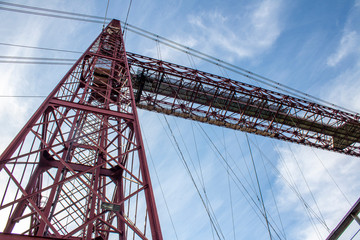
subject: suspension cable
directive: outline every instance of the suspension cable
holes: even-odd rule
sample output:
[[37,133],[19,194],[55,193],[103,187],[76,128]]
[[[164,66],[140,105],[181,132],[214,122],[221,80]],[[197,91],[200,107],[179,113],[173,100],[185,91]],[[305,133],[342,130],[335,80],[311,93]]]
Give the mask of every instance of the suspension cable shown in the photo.
[[[287,179],[286,178],[279,170],[269,159],[258,146],[254,145],[258,148],[258,151],[262,153],[264,157],[268,162],[270,165],[283,180],[299,199],[306,210],[310,213],[323,225],[324,225],[323,221],[305,200],[301,194],[295,183],[295,182],[291,176],[291,175],[288,171],[289,180]],[[276,145],[273,144],[275,148],[280,155],[280,159],[282,159],[282,163],[286,166],[284,167],[288,169],[285,161],[276,146]],[[309,217],[309,220],[311,220],[311,217]],[[251,139],[250,140],[252,143]]]
[[[263,220],[255,209],[254,207],[258,208],[257,209],[263,217],[265,216],[262,210],[258,205],[255,200],[251,195],[249,191],[234,171],[226,161],[221,153],[218,148],[207,133],[202,127],[199,122],[196,126],[199,126],[203,133],[211,144],[215,151],[219,154],[221,161],[220,162],[224,168],[225,169],[226,169],[226,165],[229,166],[230,173],[232,173],[231,177],[236,186],[240,191],[254,212],[264,225],[266,228],[266,224],[261,220]],[[272,224],[269,221],[269,225],[271,228],[275,233],[280,240],[281,238]],[[241,187],[236,183],[238,182],[241,186]],[[256,196],[257,198],[258,200],[258,196]]]
[[[192,182],[195,187],[198,194],[207,213],[208,216],[219,239],[225,239],[225,238],[221,230],[222,229],[217,229],[216,225],[215,225],[213,217],[212,218],[211,213],[207,207],[207,206],[203,197],[201,194],[199,189],[192,174],[178,143],[167,119],[164,114],[163,116],[164,118],[169,131],[171,135],[173,140],[172,144],[175,143],[174,147],[176,148],[180,158],[187,172],[190,177]],[[221,233],[221,237],[220,235]]]
[[0,60],[0,63],[4,63],[19,64],[31,64],[48,65],[73,65],[73,63],[61,62],[49,62],[33,61],[18,61],[4,60]]
[[300,172],[303,179],[309,192],[310,192],[311,197],[314,202],[317,209],[324,223],[326,229],[330,234],[330,230],[327,225],[324,217],[320,209],[313,193],[311,190],[306,178],[302,170],[301,169],[298,161],[289,143],[287,143],[288,148],[289,148],[293,158],[295,160],[297,167]]
[[0,95],[0,98],[45,98],[48,96],[34,95]]
[[[293,192],[298,198],[302,205],[305,211],[306,215],[316,234],[318,239],[322,239],[319,236],[319,231],[312,218],[311,214],[313,214],[320,223],[323,220],[319,217],[318,217],[314,210],[311,207],[306,201],[302,195],[297,185],[296,184],[294,179],[284,158],[279,150],[275,144],[273,142],[273,145],[276,150],[279,154],[280,158],[280,164],[283,164],[284,167],[288,178],[287,180],[278,169],[270,163],[271,165],[278,173],[283,179],[284,181]],[[266,157],[265,155],[265,158],[269,161]],[[261,150],[258,151],[261,152]]]
[[[183,144],[185,148],[185,150],[189,157],[190,161],[190,162],[195,170],[196,177],[200,180],[198,181],[201,182],[201,179],[197,171],[196,172],[196,168],[189,151],[185,142],[182,134],[181,133],[180,129],[177,123],[177,121],[174,121],[177,129]],[[221,228],[221,227],[214,211],[210,203],[209,208],[210,210],[213,215],[214,221],[218,227],[220,230]],[[210,202],[206,191],[205,188],[203,188],[204,196],[208,203]]]
[[358,230],[357,230],[355,234],[352,236],[350,240],[353,240],[360,231],[360,229]]
[[[75,17],[58,15],[46,13],[30,11],[26,10],[16,9],[4,7],[0,7],[0,10],[8,11],[13,12],[29,14],[41,16],[51,17],[65,19],[69,20],[73,20],[87,22],[100,24],[104,23],[100,20],[96,20],[84,18]],[[82,14],[69,14],[72,15],[78,15],[80,16]],[[3,4],[1,1],[0,4]],[[103,19],[102,17],[101,19]]]
[[250,170],[248,164],[247,164],[245,156],[240,143],[238,137],[236,133],[236,131],[234,131],[234,133],[236,140],[238,148],[239,148],[242,155],[242,158],[247,170],[247,172],[249,176],[251,183],[252,184],[249,184],[252,189],[255,194],[256,192],[255,183],[253,182],[253,178],[250,172]]
[[[144,131],[142,131],[143,136],[144,136],[146,147],[146,149],[148,149],[149,156],[158,182],[162,195],[167,211],[168,215],[170,219],[171,224],[176,237],[177,240],[178,238],[177,232],[176,230],[168,204],[166,199],[165,196],[163,189],[158,173],[153,159],[152,156],[149,145],[148,144],[146,136]],[[142,124],[141,127],[143,130]]]
[[[125,28],[134,33],[152,40],[157,40],[168,46],[183,52],[188,53],[203,60],[213,64],[222,66],[224,68],[248,78],[271,87],[278,90],[293,94],[293,95],[305,100],[315,100],[324,104],[356,114],[356,112],[334,104],[298,90],[277,82],[273,80],[245,69],[209,55],[171,40],[135,26],[127,23],[121,22]],[[1,1],[0,4],[22,8],[55,13],[59,13],[64,15],[49,14],[40,12],[29,11],[18,9],[0,7],[0,10],[10,11],[29,14],[73,20],[96,23],[103,23],[98,19],[104,19],[97,16],[64,11],[60,11],[51,9],[34,7],[20,4],[13,4]],[[75,16],[77,17],[62,16],[67,15]]]
[[76,61],[76,59],[57,58],[53,58],[37,57],[31,57],[15,56],[6,56],[0,55],[0,59],[14,59],[31,60],[37,60],[54,61]]
[[[130,0],[127,13],[125,21],[125,26],[127,24],[130,11],[132,3],[132,0]],[[124,28],[123,30],[124,40],[125,42],[126,36],[126,30],[128,30]]]
[[267,217],[265,205],[263,199],[262,193],[260,185],[256,168],[252,152],[250,144],[247,133],[245,133],[246,138],[249,150],[255,175],[260,197],[260,200],[263,208],[265,220],[266,220],[267,228],[269,234],[270,240],[272,240],[272,237],[271,232],[269,226],[269,222]]
[[[194,124],[195,123],[191,122],[191,126],[193,138],[195,146],[197,159],[199,164],[200,172],[200,182],[202,186],[203,191],[206,201],[207,206],[209,207],[214,216],[215,216],[215,212],[213,211],[209,198],[208,198],[203,175],[202,167],[198,151],[197,142],[195,136],[194,128]],[[197,69],[194,60],[193,60],[191,55],[187,54],[186,55],[188,58],[190,66],[194,69]],[[161,60],[160,44],[157,40],[156,44],[158,48],[158,52]],[[213,228],[211,228],[212,232],[212,236],[214,240],[215,239],[214,232]],[[216,219],[215,219],[216,221],[218,220]]]
[[[229,168],[226,169],[227,175],[228,186],[229,192],[229,196],[231,212],[232,226],[233,230],[233,234],[234,240],[236,239],[235,223],[234,218],[233,204],[232,195],[231,186],[230,177]],[[223,140],[224,142],[225,158],[227,158],[228,154],[225,139],[226,139],[225,136],[224,130],[222,127]]]
[[110,0],[108,0],[107,3],[105,14],[104,19],[103,25],[103,29],[104,31],[106,19],[109,5]]
[[[196,150],[196,154],[199,166],[200,172],[200,178],[201,176],[200,182],[202,186],[203,191],[206,199],[206,202],[207,206],[211,208],[211,210],[212,210],[209,199],[208,200],[207,193],[205,185],[205,182],[203,174],[202,165],[200,159],[197,142],[195,137],[194,126],[193,127],[194,123],[192,121],[191,124],[192,133],[194,144]],[[211,223],[210,221],[210,225],[211,227],[213,240],[215,239],[214,231],[212,227]]]
[[[285,171],[287,175],[288,179],[278,170],[276,166],[274,166],[270,160],[264,155],[265,158],[270,164],[273,168],[284,181],[293,192],[298,198],[302,205],[305,211],[306,215],[316,234],[318,239],[322,239],[319,236],[319,231],[312,218],[311,214],[313,214],[321,224],[322,219],[319,217],[317,215],[313,209],[311,207],[305,200],[301,193],[292,176],[284,158],[279,150],[272,140],[273,147],[274,147],[278,153],[280,158],[279,160],[280,164],[283,164]],[[261,149],[257,146],[258,147],[258,151],[262,153]]]
[[313,148],[311,148],[316,157],[319,161],[327,173],[328,175],[336,186],[342,195],[349,205],[349,206],[353,206],[352,205],[349,200],[346,196],[344,192],[341,189],[330,172],[324,164],[323,162],[316,153]]
[[93,18],[101,20],[103,19],[103,17],[92,15],[83,14],[79,13],[70,13],[72,12],[58,10],[46,8],[36,7],[31,6],[22,4],[18,4],[1,1],[0,0],[0,4],[11,6],[15,7],[24,8],[41,11],[49,12],[58,13],[66,15],[74,15],[84,17]]
[[[263,156],[262,152],[259,152],[262,163],[265,173],[270,189],[271,193],[274,203],[279,220],[280,224],[284,239],[286,240],[287,239],[285,230],[283,224],[279,209],[275,196],[268,172],[267,168],[265,165],[264,157]],[[255,138],[255,142],[258,147],[259,145],[257,138]],[[258,148],[259,150],[259,147]]]
[[27,48],[34,49],[44,50],[53,51],[63,52],[70,53],[76,53],[81,54],[84,52],[76,51],[60,49],[50,48],[39,47],[24,45],[15,44],[0,42],[0,45],[15,47]]

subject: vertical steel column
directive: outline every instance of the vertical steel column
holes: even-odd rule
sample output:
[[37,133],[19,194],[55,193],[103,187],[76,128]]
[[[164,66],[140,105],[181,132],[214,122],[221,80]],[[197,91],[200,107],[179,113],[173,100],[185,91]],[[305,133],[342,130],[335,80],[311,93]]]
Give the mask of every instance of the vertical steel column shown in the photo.
[[0,213],[9,221],[4,225],[0,225],[0,237],[23,239],[30,237],[48,237],[56,239],[128,239],[132,238],[163,240],[140,129],[123,38],[119,20],[113,20],[86,51],[60,82],[0,157],[0,176],[6,183],[5,189],[0,189]]

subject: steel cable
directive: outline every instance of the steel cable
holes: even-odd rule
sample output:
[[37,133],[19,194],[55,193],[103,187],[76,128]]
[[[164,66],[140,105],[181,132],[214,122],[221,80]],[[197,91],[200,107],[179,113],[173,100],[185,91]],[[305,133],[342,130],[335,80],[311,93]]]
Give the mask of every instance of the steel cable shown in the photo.
[[258,176],[255,163],[254,160],[251,148],[247,133],[245,133],[246,138],[249,150],[255,175],[258,188],[260,196],[260,201],[262,205],[264,213],[265,221],[266,219],[267,229],[269,234],[270,240],[272,240],[272,237],[269,225],[269,221],[267,217],[266,210],[264,202],[262,193]]
[[[253,80],[271,87],[275,89],[290,93],[304,100],[315,100],[324,104],[357,114],[356,112],[334,104],[298,90],[277,82],[273,80],[240,67],[204,53],[195,49],[186,46],[161,36],[127,23],[120,21],[123,25],[123,27],[134,33],[153,40],[157,40],[162,43],[173,48],[192,55],[213,64],[221,66],[233,72]],[[21,8],[47,12],[59,13],[58,15],[17,9],[0,7],[0,10],[10,11],[29,14],[73,20],[95,23],[104,23],[98,19],[104,19],[100,17],[92,15],[61,11],[51,9],[35,7],[19,4],[14,4],[6,2],[0,1],[0,4]],[[71,17],[60,15],[59,14],[69,15],[78,17]]]
[[[216,225],[209,209],[202,195],[201,194],[199,189],[193,177],[186,161],[179,145],[178,144],[174,135],[166,118],[164,114],[163,116],[166,122],[168,128],[170,132],[173,139],[171,142],[171,143],[176,151],[184,166],[192,181],[193,185],[194,185],[199,196],[206,211],[214,230],[215,230],[216,234],[220,240],[221,239],[225,239],[223,233],[222,235],[221,229],[217,229]],[[168,137],[171,140],[170,136],[168,135],[167,131],[165,131]],[[165,127],[163,125],[164,131],[165,129]],[[222,238],[220,236],[221,233]],[[160,122],[162,125],[161,121]],[[172,142],[174,141],[175,143]]]

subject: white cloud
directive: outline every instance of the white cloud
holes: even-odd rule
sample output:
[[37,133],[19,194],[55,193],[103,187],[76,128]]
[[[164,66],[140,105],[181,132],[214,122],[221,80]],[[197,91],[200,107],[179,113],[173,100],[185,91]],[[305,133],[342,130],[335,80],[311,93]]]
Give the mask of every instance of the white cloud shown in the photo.
[[358,33],[355,31],[346,31],[342,37],[340,41],[339,45],[335,53],[334,53],[328,58],[327,63],[328,65],[333,67],[335,66],[345,58],[356,51],[356,52],[360,50],[358,46],[359,40],[360,42],[360,37]]
[[[73,50],[74,48],[63,45],[65,41],[73,35],[82,36],[79,32],[81,27],[73,22],[66,20],[16,13],[3,12],[3,20],[1,24],[5,27],[0,30],[1,42],[23,45],[58,48]],[[0,63],[0,70],[1,74],[0,79],[0,96],[43,95],[47,95],[63,76],[58,74],[61,66],[57,66],[30,64],[14,64]],[[11,140],[21,129],[42,101],[42,98],[13,98],[4,97],[0,99],[0,124],[7,127],[2,130],[2,136],[0,140],[0,153],[7,147]],[[24,48],[7,47],[1,48],[2,55],[9,56],[36,57],[59,57],[59,53],[47,52]],[[70,9],[67,4],[61,3],[46,3],[36,3],[32,6],[39,6],[54,9],[65,9],[69,11],[77,11],[79,4],[74,4]],[[90,1],[86,6],[82,6],[82,10],[92,8],[93,4]],[[78,44],[69,41],[67,43],[72,46]]]
[[[316,150],[301,146],[290,147],[297,159],[294,159],[289,148],[280,148],[279,153],[283,156],[285,164],[279,161],[278,168],[281,173],[289,182],[296,183],[296,187],[313,211],[321,218],[320,213],[316,210],[319,208],[330,230],[332,230],[355,202],[360,193],[360,183],[354,180],[354,176],[357,176],[360,163],[357,158],[342,155],[320,150]],[[308,217],[303,204],[295,194],[279,177],[278,183],[281,187],[281,191],[279,197],[283,211],[291,211],[294,216],[303,218],[302,224],[292,227],[292,232],[298,236],[298,239],[318,239],[317,234],[312,224],[308,221]],[[322,239],[326,237],[329,233],[323,225],[316,220],[312,213],[311,218],[315,219],[315,224],[321,234]],[[312,193],[317,203],[318,208],[312,198]],[[347,203],[346,197],[351,202]],[[346,198],[343,196],[342,192],[345,194]],[[340,190],[336,185],[340,186]]]
[[[0,151],[8,145],[12,137],[14,137],[15,132],[20,130],[28,117],[28,112],[29,105],[32,101],[26,98],[4,97],[0,99],[0,123],[7,126],[6,132],[3,132],[0,144]],[[31,66],[27,65],[13,64],[0,64],[1,75],[0,78],[1,82],[0,91],[0,95],[7,96],[35,95],[30,93],[26,90],[33,88],[29,74]],[[39,21],[33,21],[29,20],[24,22],[24,24],[17,28],[18,34],[16,35],[16,39],[26,39],[29,45],[37,43],[42,34],[41,30],[42,23]],[[24,49],[18,49],[10,48],[2,53],[8,56],[24,56],[26,55],[31,56],[34,50]],[[32,30],[32,34],[25,30],[32,28],[30,27],[36,25],[40,27]]]
[[251,24],[255,27],[252,33],[253,37],[254,42],[257,42],[258,46],[267,48],[273,44],[279,35],[281,31],[279,21],[280,15],[279,17],[280,11],[281,1],[270,1],[268,0],[261,3],[260,5],[256,10],[251,17]]
[[324,88],[323,92],[326,93],[326,98],[335,103],[357,112],[360,112],[360,95],[358,94],[360,91],[360,57],[358,63],[353,66],[337,76],[333,81],[333,82],[329,84]]
[[350,11],[344,27],[343,33],[340,40],[336,50],[328,57],[327,62],[328,65],[333,67],[335,66],[346,58],[354,54],[359,55],[360,53],[360,48],[358,44],[360,40],[360,31],[359,27],[360,13],[360,1],[356,1]]
[[328,84],[324,85],[322,92],[324,98],[339,105],[357,112],[360,112],[360,97],[358,93],[360,92],[360,48],[358,43],[360,42],[360,29],[357,21],[360,19],[360,6],[357,1],[351,11],[346,22],[341,39],[337,48],[328,58],[327,63],[330,66],[337,66],[340,62],[345,61],[345,58],[350,58],[347,63]]
[[[281,173],[288,178],[291,178],[287,174],[288,168],[294,181],[302,195],[312,209],[317,212],[317,207],[312,199],[311,194],[313,194],[331,232],[358,198],[360,194],[360,185],[357,180],[360,167],[360,163],[358,158],[346,156],[341,154],[312,149],[301,146],[296,146],[291,148],[310,187],[311,192],[307,187],[289,148],[285,148],[279,149],[287,164],[287,168],[279,162],[278,167]],[[360,88],[360,49],[357,44],[360,39],[359,28],[355,20],[359,12],[357,8],[359,6],[358,1],[349,14],[340,39],[337,48],[331,53],[327,59],[328,66],[334,67],[348,59],[347,64],[338,69],[334,78],[329,81],[321,90],[323,96],[320,96],[336,104],[358,112],[360,111],[360,98],[359,94]],[[291,230],[298,239],[319,239],[317,231],[309,221],[304,207],[300,201],[279,178],[278,184],[281,186],[281,197],[279,197],[282,203],[283,211],[292,211],[294,214],[294,218],[303,218],[302,224],[296,226]],[[329,233],[320,223],[316,222],[315,225],[320,233],[322,239],[326,238]],[[343,235],[341,239],[349,239],[353,233],[350,227]],[[349,202],[344,197],[341,191],[345,194]],[[319,159],[322,161],[326,168],[323,167]],[[335,184],[332,178],[335,179]],[[335,185],[339,186],[341,190]]]
[[[74,30],[79,28],[77,25],[70,21],[15,13],[2,12],[2,27],[0,33],[2,42],[7,43],[31,46],[49,47],[58,48],[52,43],[57,43],[59,47],[62,42],[58,41],[60,36],[64,37],[75,32]],[[51,85],[53,80],[55,85],[64,76],[58,75],[58,68],[50,65],[46,67],[42,65],[30,64],[14,64],[0,63],[0,74],[0,96],[20,96],[47,95],[51,89],[46,89],[45,85]],[[43,99],[39,98],[28,98],[2,97],[0,100],[0,123],[1,127],[0,150],[0,154],[5,149],[31,116]],[[51,52],[38,51],[33,49],[23,48],[4,47],[2,49],[2,55],[9,56],[36,57],[53,57]],[[60,6],[67,6],[62,3],[35,3],[39,6],[55,9],[64,9]],[[22,233],[27,220],[15,226],[14,232]],[[18,188],[8,188],[7,194],[8,200],[13,197],[12,193]],[[0,177],[4,183],[8,180],[7,174],[2,170]],[[0,229],[3,230],[6,221],[0,221]],[[61,24],[53,24],[59,21],[65,21]],[[84,8],[90,7],[93,4],[89,3]],[[51,78],[46,74],[51,70]],[[79,8],[68,9],[66,9],[71,11]],[[20,172],[17,176],[21,176]],[[24,179],[28,179],[25,175]]]
[[[227,59],[240,58],[249,58],[257,56],[271,47],[276,41],[282,30],[281,22],[282,0],[271,1],[265,0],[254,5],[250,11],[245,13],[240,9],[237,15],[231,16],[218,10],[214,10],[188,16],[188,20],[191,26],[190,30],[181,36],[180,39],[192,39],[191,44],[197,49],[206,53],[218,55],[219,52],[223,52]],[[221,56],[219,58],[225,58]]]

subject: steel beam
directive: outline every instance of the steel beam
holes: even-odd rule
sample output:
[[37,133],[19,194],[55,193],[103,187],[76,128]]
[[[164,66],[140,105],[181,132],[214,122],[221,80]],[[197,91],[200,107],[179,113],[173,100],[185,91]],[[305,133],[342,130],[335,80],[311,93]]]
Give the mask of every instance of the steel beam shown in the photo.
[[326,239],[327,240],[335,240],[339,238],[344,232],[347,228],[353,221],[354,219],[360,224],[358,221],[358,215],[360,212],[360,197],[357,201],[347,213],[340,222],[330,234]]
[[313,102],[248,84],[220,76],[133,53],[128,52],[127,57],[132,69],[133,84],[138,107],[143,109],[196,120],[207,123],[231,128],[310,146],[360,157],[360,115],[339,110]]
[[[14,234],[10,234],[0,233],[0,239],[3,240],[59,240],[63,238],[50,237],[46,237],[32,236],[24,235]],[[75,237],[70,239],[74,240],[79,240],[82,238]]]
[[[6,222],[0,239],[81,239],[85,240],[102,239],[116,238],[120,240],[131,239],[145,239],[162,240],[162,234],[157,212],[153,190],[139,124],[131,78],[119,20],[113,20],[101,33],[55,88],[10,145],[0,157],[0,178],[5,182],[0,201],[0,213]],[[101,209],[101,203],[119,204],[121,211],[117,212]],[[17,229],[21,229],[22,234],[18,235]]]

